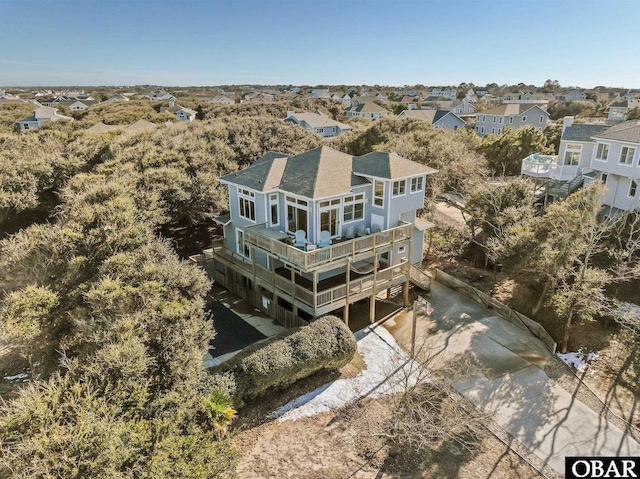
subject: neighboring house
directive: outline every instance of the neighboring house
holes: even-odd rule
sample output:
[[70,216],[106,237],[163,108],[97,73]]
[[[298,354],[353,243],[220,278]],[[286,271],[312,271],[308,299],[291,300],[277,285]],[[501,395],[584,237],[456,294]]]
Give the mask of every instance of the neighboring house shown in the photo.
[[34,109],[34,115],[21,120],[18,123],[20,131],[26,131],[40,127],[45,123],[53,121],[73,121],[73,118],[58,114],[57,109],[45,106]]
[[69,103],[67,106],[71,111],[80,111],[88,109],[94,102],[89,100],[79,101],[80,100]]
[[531,155],[522,161],[522,174],[529,176],[548,180],[545,192],[549,198],[566,196],[580,187],[596,180],[602,180],[607,187],[603,203],[608,207],[604,214],[615,215],[620,211],[630,211],[638,208],[640,200],[640,120],[632,120],[620,123],[613,126],[607,125],[573,124],[573,117],[565,117],[558,156]]
[[175,112],[175,116],[181,121],[186,121],[191,122],[195,120],[197,113],[195,110],[189,108],[183,107],[182,107]]
[[157,90],[157,91],[146,94],[140,96],[140,98],[146,98],[153,102],[160,101],[173,101],[177,98],[175,96],[163,90]]
[[341,101],[346,105],[350,107],[352,98],[351,97],[349,94],[346,94],[341,97]]
[[329,90],[327,89],[314,89],[306,96],[309,98],[315,99],[320,98],[330,98]]
[[523,103],[502,104],[495,108],[480,112],[475,114],[476,122],[476,132],[479,136],[483,136],[487,134],[495,134],[500,135],[506,126],[517,129],[527,126],[533,126],[542,130],[546,128],[549,114],[538,105],[534,105]]
[[288,111],[287,116],[283,121],[294,123],[312,132],[325,137],[329,137],[336,136],[347,131],[353,130],[351,126],[331,119],[326,115],[319,113],[313,113],[309,112],[301,113],[297,113],[293,111]]
[[475,104],[476,102],[473,98],[466,97],[462,100],[437,100],[430,103],[438,109],[450,111],[458,115],[467,114],[471,114],[475,112]]
[[391,153],[374,152],[357,158],[324,146],[293,156],[270,151],[245,169],[218,178],[229,188],[229,213],[215,219],[224,228],[224,239],[214,244],[208,269],[220,283],[228,285],[263,308],[278,306],[294,318],[312,319],[342,308],[344,321],[348,323],[349,305],[369,298],[371,319],[375,314],[375,294],[402,286],[405,305],[408,301],[408,283],[421,274],[412,264],[422,262],[424,230],[434,226],[416,217],[417,211],[423,208],[426,178],[438,171]]
[[609,106],[608,115],[607,119],[611,121],[625,121],[630,111],[635,108],[640,108],[640,100],[625,100],[619,102],[613,103]]
[[244,102],[271,102],[275,101],[275,96],[271,94],[260,92],[252,92],[244,96]]
[[457,93],[456,89],[446,88],[434,88],[429,91],[429,96],[436,98],[444,98],[452,100],[456,99]]
[[452,112],[444,110],[405,110],[398,115],[398,117],[414,118],[426,121],[430,124],[435,127],[447,128],[453,130],[457,130],[467,124],[459,116]]
[[546,105],[548,103],[549,99],[545,94],[529,92],[518,92],[514,93],[510,93],[502,97],[502,103],[507,104],[532,104],[530,103],[538,104],[542,104]]
[[358,104],[348,107],[345,111],[345,116],[349,118],[354,117],[360,117],[365,118],[371,121],[376,121],[389,114],[388,110],[371,101],[367,101],[361,102],[356,100]]
[[225,95],[219,95],[214,97],[213,97],[208,100],[207,101],[211,103],[234,104],[235,104],[235,100]]
[[573,90],[555,95],[555,100],[559,102],[564,102],[583,101],[587,99],[587,95],[582,90],[578,89],[573,89]]
[[197,113],[195,110],[184,107],[177,105],[172,101],[169,102],[169,107],[161,109],[162,111],[170,114],[174,116],[181,121],[186,121],[190,122],[194,121]]

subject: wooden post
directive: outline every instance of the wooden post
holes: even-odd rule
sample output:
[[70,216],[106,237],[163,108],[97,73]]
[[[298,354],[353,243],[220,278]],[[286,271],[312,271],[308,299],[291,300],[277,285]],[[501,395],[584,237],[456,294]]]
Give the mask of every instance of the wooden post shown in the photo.
[[414,301],[413,308],[412,326],[411,341],[411,349],[410,354],[411,358],[414,358],[415,350],[415,343],[416,331],[417,317],[418,301]]
[[350,289],[350,278],[351,258],[347,258],[345,278],[346,296],[346,303],[344,307],[343,317],[344,321],[347,326],[349,325],[349,311]]
[[405,281],[403,285],[403,302],[405,307],[409,306],[409,285],[410,279],[411,255],[412,251],[411,247],[412,243],[410,240],[408,250],[408,255],[406,267],[406,274]]
[[317,313],[316,314],[317,306],[317,271],[314,270],[313,273],[313,306],[314,312],[313,314],[314,318],[316,317]]
[[373,288],[372,293],[370,299],[370,322],[372,325],[375,321],[375,306],[376,288],[377,276],[378,262],[377,255],[374,254],[373,275]]
[[294,316],[298,316],[298,309],[296,305],[295,304],[295,293],[296,289],[295,276],[295,269],[292,265],[291,268],[291,278],[292,288],[291,293],[292,299],[291,303],[292,305],[292,309]]

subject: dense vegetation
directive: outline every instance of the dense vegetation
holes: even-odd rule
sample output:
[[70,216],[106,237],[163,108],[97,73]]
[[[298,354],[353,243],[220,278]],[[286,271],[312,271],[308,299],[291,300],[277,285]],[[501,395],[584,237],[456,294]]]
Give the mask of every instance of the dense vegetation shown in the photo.
[[243,351],[222,365],[218,371],[214,371],[214,380],[222,390],[228,390],[235,400],[236,404],[241,405],[264,394],[268,390],[281,389],[322,369],[338,369],[347,364],[353,357],[356,351],[356,342],[354,336],[342,320],[334,316],[325,316],[287,335],[274,338]]
[[[291,104],[204,105],[199,111],[203,119],[191,124],[165,124],[168,117],[147,101],[96,106],[76,114],[74,123],[58,122],[21,135],[13,131],[14,121],[31,113],[14,104],[0,109],[0,271],[12,277],[12,290],[0,303],[0,338],[11,345],[13,361],[27,372],[29,383],[14,389],[0,409],[0,477],[217,477],[233,471],[234,452],[221,433],[238,406],[272,387],[282,387],[322,366],[339,367],[354,351],[353,339],[341,322],[327,318],[258,350],[251,350],[228,365],[225,380],[203,373],[202,354],[214,333],[215,318],[205,317],[203,306],[210,283],[200,270],[181,261],[162,231],[208,225],[228,204],[217,177],[245,167],[270,149],[293,155],[324,144],[356,156],[382,149],[440,170],[427,184],[429,208],[441,193],[453,191],[468,197],[468,232],[459,232],[439,245],[462,253],[466,245],[460,238],[469,236],[493,264],[502,263],[507,271],[523,270],[545,282],[540,302],[550,300],[558,319],[569,327],[574,318],[594,318],[594,304],[614,309],[606,300],[606,289],[616,278],[631,279],[637,274],[638,222],[630,217],[600,230],[596,221],[602,195],[597,184],[539,214],[530,206],[531,185],[522,178],[486,183],[487,176],[518,175],[520,160],[533,152],[550,153],[558,136],[527,128],[481,139],[472,132],[435,129],[419,120],[390,117],[374,123],[352,118],[353,131],[329,141],[282,121],[288,109],[321,110],[335,118],[340,111],[337,102],[304,100]],[[111,124],[129,124],[141,118],[156,122],[157,129],[140,133],[87,133],[85,128],[99,121]],[[565,236],[555,230],[564,224]]]

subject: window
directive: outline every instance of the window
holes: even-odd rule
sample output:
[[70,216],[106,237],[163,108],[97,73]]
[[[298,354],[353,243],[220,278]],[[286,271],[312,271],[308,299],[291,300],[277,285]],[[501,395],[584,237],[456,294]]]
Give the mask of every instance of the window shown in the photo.
[[636,181],[637,180],[631,180],[631,181],[628,194],[629,197],[635,197],[637,192],[638,185]]
[[244,241],[244,231],[241,229],[236,229],[237,253],[251,260],[251,250],[248,245]]
[[316,133],[320,134],[324,134],[324,128],[317,128],[316,131]]
[[600,178],[602,182],[606,185],[608,176],[606,173],[601,173]]
[[632,165],[633,159],[635,152],[635,148],[627,147],[622,147],[619,163],[628,165]]
[[256,219],[255,212],[255,193],[248,190],[242,189],[238,189],[239,205],[239,215],[244,218],[253,221]]
[[577,166],[579,163],[581,151],[582,146],[578,144],[567,144],[565,151],[564,165],[571,166]]
[[544,116],[541,115],[540,118],[539,123],[542,124],[543,124],[544,120]]
[[271,194],[269,198],[270,225],[271,226],[277,226],[279,223],[279,213],[278,194]]
[[495,115],[493,118],[493,123],[496,123],[497,119],[497,118]]
[[302,230],[308,233],[308,228],[307,224],[308,220],[308,201],[297,199],[288,196],[286,197],[287,219],[287,228],[289,232],[294,232],[298,230]]
[[497,132],[498,135],[501,135],[502,134],[502,130],[499,128]]
[[324,230],[329,231],[331,236],[334,237],[339,234],[339,232],[340,199],[335,199],[333,200],[320,202],[320,231]]
[[363,219],[364,215],[364,194],[359,194],[345,197],[344,201],[343,222],[346,223]]
[[423,177],[416,177],[411,179],[411,193],[422,191],[423,187]]
[[611,145],[603,143],[599,143],[597,147],[595,159],[597,160],[606,161],[608,158],[609,146]]
[[499,119],[498,123],[501,124],[503,123],[503,118],[501,117],[499,117]]
[[400,180],[398,181],[394,181],[393,184],[392,196],[395,197],[400,196],[405,194],[406,182],[406,180]]
[[495,128],[492,128],[492,129],[491,133],[494,134],[495,134]]
[[374,183],[374,205],[376,206],[383,207],[384,205],[384,182],[376,180]]
[[526,122],[527,118],[526,116],[522,116],[522,122]]
[[25,130],[29,130],[29,125],[27,124],[23,124],[23,129]]
[[509,117],[509,124],[513,124],[513,117]]
[[482,117],[482,121],[485,122],[486,120],[486,115],[483,115]]
[[485,130],[483,125],[481,128],[481,133],[484,134]]

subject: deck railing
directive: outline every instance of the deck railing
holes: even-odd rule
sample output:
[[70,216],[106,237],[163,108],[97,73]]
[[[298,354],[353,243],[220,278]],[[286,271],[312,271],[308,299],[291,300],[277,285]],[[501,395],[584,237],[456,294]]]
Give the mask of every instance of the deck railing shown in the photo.
[[[225,260],[230,263],[246,277],[250,278],[255,277],[262,286],[268,289],[273,287],[303,303],[313,310],[326,307],[339,302],[347,298],[347,284],[342,284],[326,290],[317,291],[314,298],[314,292],[296,283],[292,283],[291,279],[265,268],[230,250],[223,246],[214,248],[211,258],[217,255],[220,260]],[[404,281],[408,263],[401,263],[353,280],[349,282],[349,296],[353,297],[357,295],[369,295],[375,286],[376,293],[392,286],[398,281]]]
[[392,245],[398,242],[410,240],[413,225],[404,221],[402,225],[379,232],[340,242],[327,247],[320,248],[310,251],[304,251],[260,233],[260,228],[265,228],[267,224],[263,223],[244,228],[244,241],[274,255],[284,262],[294,266],[303,271],[307,272],[318,267],[342,258],[352,257],[370,251]]

